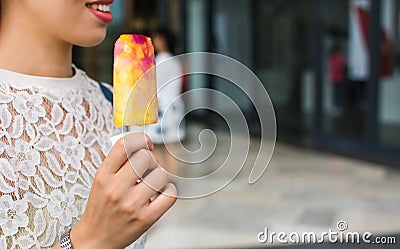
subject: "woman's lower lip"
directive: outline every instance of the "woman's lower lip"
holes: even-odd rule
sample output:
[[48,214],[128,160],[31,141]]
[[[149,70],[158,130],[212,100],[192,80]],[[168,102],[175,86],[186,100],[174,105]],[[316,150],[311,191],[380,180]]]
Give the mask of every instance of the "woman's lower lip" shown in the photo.
[[111,12],[105,12],[97,10],[90,8],[88,8],[95,16],[105,23],[111,23],[113,19],[113,16]]

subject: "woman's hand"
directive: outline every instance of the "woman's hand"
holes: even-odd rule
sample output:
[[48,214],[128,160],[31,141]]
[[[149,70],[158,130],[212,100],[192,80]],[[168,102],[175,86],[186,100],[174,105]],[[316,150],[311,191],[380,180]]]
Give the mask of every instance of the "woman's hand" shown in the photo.
[[[153,146],[149,138],[143,134],[137,133],[128,135],[117,142],[99,169],[94,179],[87,206],[82,218],[72,230],[70,235],[73,248],[82,249],[123,248],[136,240],[166,212],[176,202],[176,187],[169,182],[167,173],[159,167],[151,151]],[[159,192],[165,193],[157,196],[153,201],[149,200]],[[143,177],[143,182],[136,182]]]

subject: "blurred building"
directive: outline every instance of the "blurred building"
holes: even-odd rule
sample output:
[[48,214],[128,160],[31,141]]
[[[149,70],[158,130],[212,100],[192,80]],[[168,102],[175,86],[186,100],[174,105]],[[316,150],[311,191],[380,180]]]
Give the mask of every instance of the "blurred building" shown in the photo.
[[[78,58],[86,58],[78,62],[92,74],[105,81],[111,82],[112,45],[119,33],[130,32],[148,33],[160,26],[167,26],[176,32],[180,41],[178,53],[198,51],[206,51],[224,54],[234,58],[251,68],[260,78],[268,91],[276,111],[278,126],[278,139],[374,161],[379,161],[389,165],[400,165],[400,94],[400,62],[399,22],[400,0],[295,0],[128,0],[115,2],[114,13],[117,18],[110,30],[109,37],[104,44],[97,48],[83,51],[77,50]],[[223,80],[210,77],[190,77],[189,88],[207,87],[219,90],[235,99],[254,125],[252,132],[257,135],[257,116],[254,112],[251,103],[241,91]],[[330,78],[329,63],[332,49],[335,45],[339,47],[346,63],[342,85],[339,95],[339,104],[335,102],[334,85]],[[195,106],[207,100],[219,106],[218,99],[211,99],[207,96],[199,96],[187,104]],[[211,123],[218,126],[219,121]],[[252,97],[257,99],[257,92]]]

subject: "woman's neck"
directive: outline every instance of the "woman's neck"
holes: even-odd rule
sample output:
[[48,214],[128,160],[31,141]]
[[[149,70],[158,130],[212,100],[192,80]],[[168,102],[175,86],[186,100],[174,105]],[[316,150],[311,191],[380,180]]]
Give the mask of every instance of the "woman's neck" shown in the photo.
[[26,29],[26,20],[16,18],[11,15],[6,16],[2,16],[0,31],[0,68],[1,68],[29,75],[64,78],[73,76],[72,61],[72,45],[63,41],[58,40],[43,33],[34,28],[30,29]]

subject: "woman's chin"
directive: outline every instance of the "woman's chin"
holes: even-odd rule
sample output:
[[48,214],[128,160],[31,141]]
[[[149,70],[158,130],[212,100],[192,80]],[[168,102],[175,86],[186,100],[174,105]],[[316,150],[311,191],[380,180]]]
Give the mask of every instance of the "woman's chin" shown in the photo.
[[106,32],[102,32],[104,33],[92,34],[85,34],[85,35],[80,37],[72,44],[83,47],[93,47],[98,45],[104,40],[106,36]]

